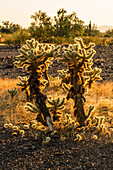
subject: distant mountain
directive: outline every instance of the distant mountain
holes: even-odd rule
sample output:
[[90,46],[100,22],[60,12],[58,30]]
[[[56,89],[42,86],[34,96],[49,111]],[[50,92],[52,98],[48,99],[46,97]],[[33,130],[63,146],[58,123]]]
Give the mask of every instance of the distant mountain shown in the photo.
[[107,25],[100,25],[102,26],[98,26],[98,30],[99,28],[100,32],[104,32],[110,29],[110,30],[113,29],[113,26]]

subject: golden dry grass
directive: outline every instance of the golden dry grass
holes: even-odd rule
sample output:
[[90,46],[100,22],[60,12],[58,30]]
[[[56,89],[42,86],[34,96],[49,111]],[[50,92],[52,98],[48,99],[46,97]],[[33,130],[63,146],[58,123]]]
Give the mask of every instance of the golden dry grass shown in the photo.
[[[36,118],[36,114],[32,114],[25,112],[24,107],[26,104],[26,97],[24,93],[25,92],[21,92],[21,88],[17,86],[16,85],[19,81],[18,79],[0,79],[0,115],[3,115],[4,121],[4,123],[11,123],[15,124],[20,121],[25,122],[29,122],[29,120],[32,120]],[[86,101],[85,105],[86,115],[87,113],[88,107],[90,104],[95,106],[95,109],[92,115],[93,116],[97,115],[98,116],[105,116],[111,120],[113,117],[113,82],[108,82],[104,83],[97,83],[93,84],[92,88],[88,90],[88,91],[85,95],[87,102]],[[50,87],[44,90],[48,98],[56,98],[60,97],[61,98],[66,97],[66,91],[63,90],[61,86],[60,88],[60,79],[56,78],[55,80],[50,80]],[[73,100],[69,99],[71,100],[65,102],[65,108],[63,111],[64,114],[68,113],[72,115],[73,115],[73,104],[74,106]],[[15,86],[17,87],[18,92],[12,101],[11,100],[9,93],[8,95],[7,89],[14,89]]]
[[[21,88],[17,86],[18,93],[17,94],[11,102],[10,96],[7,91],[7,89],[14,89],[14,88],[19,80],[17,79],[0,79],[0,114],[3,114],[4,118],[5,118],[4,123],[9,122],[7,123],[11,122],[16,124],[19,121],[28,121],[31,119],[35,119],[36,115],[37,114],[30,114],[25,112],[24,107],[26,104],[26,97],[24,93],[25,92],[21,92]],[[113,82],[107,82],[105,83],[97,83],[93,84],[92,88],[88,90],[88,91],[85,96],[87,101],[85,105],[86,110],[87,112],[88,107],[90,104],[95,106],[95,111],[94,109],[93,115],[98,115],[103,116],[101,115],[108,116],[111,118],[113,118]],[[49,87],[46,89],[44,91],[48,97],[49,98],[56,98],[60,97],[61,98],[66,97],[66,93],[60,86],[60,81],[57,77],[55,80],[50,80],[50,87]],[[63,112],[73,114],[73,100],[69,99],[71,100],[67,101],[66,100],[65,109]]]
[[[26,106],[26,97],[24,93],[25,92],[21,92],[21,88],[17,86],[16,85],[16,84],[20,81],[17,79],[0,79],[0,119],[1,117],[0,123],[11,123],[14,125],[23,124],[27,124],[36,118],[37,114],[29,113],[25,112],[24,106]],[[85,106],[86,114],[87,114],[89,105],[94,105],[95,107],[91,117],[99,116],[103,116],[105,117],[105,121],[104,125],[110,130],[110,134],[112,134],[113,130],[113,82],[108,82],[104,83],[94,83],[92,86],[85,95],[86,101]],[[62,98],[66,98],[66,91],[63,90],[60,86],[61,80],[57,78],[54,79],[56,80],[50,80],[50,86],[44,89],[44,93],[46,94],[48,98],[54,99],[60,97],[62,100]],[[61,120],[63,123],[62,122],[61,132],[69,134],[65,128],[66,115],[67,113],[72,116],[71,117],[73,122],[76,122],[76,118],[73,117],[74,108],[73,110],[74,103],[72,99],[68,101],[65,100],[65,108],[62,112]],[[14,89],[15,86],[16,86],[18,91],[16,95],[14,97],[12,101],[11,100],[9,93],[6,91],[9,89]],[[54,125],[58,130],[60,126],[60,122],[59,122],[55,122]],[[43,126],[40,126],[41,125],[39,122],[39,127],[42,131]],[[75,134],[75,130],[73,129],[71,134]]]

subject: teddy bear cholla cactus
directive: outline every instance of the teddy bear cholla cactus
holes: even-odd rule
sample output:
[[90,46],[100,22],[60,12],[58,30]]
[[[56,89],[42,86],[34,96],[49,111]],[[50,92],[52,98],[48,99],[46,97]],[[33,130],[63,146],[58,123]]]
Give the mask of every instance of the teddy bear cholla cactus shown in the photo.
[[87,88],[92,86],[90,85],[96,80],[97,80],[101,79],[99,75],[98,75],[101,71],[101,69],[96,68],[92,69],[91,67],[93,63],[92,62],[92,58],[95,53],[95,51],[96,50],[92,49],[95,45],[92,43],[91,43],[87,46],[83,43],[82,39],[75,39],[76,43],[77,44],[69,45],[68,48],[63,47],[63,58],[59,60],[61,61],[59,62],[66,62],[68,67],[66,77],[66,83],[63,83],[63,87],[68,91],[67,98],[68,101],[71,97],[73,99],[75,104],[74,107],[74,115],[76,116],[78,123],[79,121],[80,126],[84,125],[86,120],[90,117],[91,113],[94,108],[95,107],[91,105],[90,104],[88,113],[86,115],[84,108],[84,104],[86,100],[84,96],[84,94]]
[[11,97],[11,101],[13,99],[17,92],[16,86],[14,89],[8,90],[10,89],[7,90],[9,93]]
[[65,99],[64,97],[61,102],[59,97],[56,99],[52,99],[54,100],[49,99],[46,101],[50,104],[48,105],[51,105],[50,109],[52,114],[53,114],[53,121],[59,120],[60,116],[61,118],[61,114],[60,110],[64,109],[64,105],[63,107]]
[[66,72],[63,68],[62,70],[58,70],[59,76],[61,78],[61,82],[60,86],[62,86],[63,83],[68,83],[68,77],[66,77],[68,72],[67,73],[67,69]]
[[[43,72],[46,71],[50,63],[50,60],[54,58],[53,57],[57,55],[59,50],[60,46],[55,47],[54,45],[51,46],[47,44],[45,45],[41,44],[37,41],[34,40],[36,39],[30,39],[32,40],[27,40],[25,45],[23,45],[19,51],[20,53],[20,55],[16,57],[17,61],[15,63],[16,66],[21,68],[25,67],[26,70],[29,75],[29,76],[25,85],[28,85],[23,88],[26,90],[28,90],[30,95],[27,97],[28,101],[33,102],[33,98],[35,98],[35,104],[37,108],[39,108],[42,116],[43,114],[45,125],[46,123],[49,127],[50,126],[51,118],[49,111],[49,110],[46,105],[46,99],[47,99],[46,95],[44,95],[42,91],[42,88],[45,84],[40,80],[43,80]],[[22,78],[21,81],[23,81]],[[51,129],[52,131],[52,128]]]

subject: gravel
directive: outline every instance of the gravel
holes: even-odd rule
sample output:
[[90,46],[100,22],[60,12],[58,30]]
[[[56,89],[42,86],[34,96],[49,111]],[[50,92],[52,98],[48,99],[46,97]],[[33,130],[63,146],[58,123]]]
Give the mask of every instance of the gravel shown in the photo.
[[3,170],[22,170],[20,169],[29,170],[27,169],[32,170],[38,169],[43,170],[56,170],[60,169],[65,170],[72,170],[70,169],[79,170],[90,170],[88,169],[95,170],[112,170],[113,168],[113,143],[111,142],[107,143],[101,141],[91,140],[75,141],[71,139],[69,139],[61,140],[58,136],[57,138],[53,136],[51,139],[50,143],[45,145],[42,145],[42,139],[40,134],[37,138],[38,139],[33,139],[28,135],[22,138],[20,135],[15,136],[13,135],[12,137],[12,131],[8,129],[8,130],[1,127],[0,130],[0,162],[1,160],[0,169]]

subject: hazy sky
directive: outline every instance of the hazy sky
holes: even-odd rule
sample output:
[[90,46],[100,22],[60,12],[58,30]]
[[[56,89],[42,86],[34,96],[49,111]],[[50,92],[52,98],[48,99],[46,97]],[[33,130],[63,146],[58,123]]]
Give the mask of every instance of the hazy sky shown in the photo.
[[52,17],[57,15],[57,11],[61,8],[65,8],[63,9],[67,10],[67,14],[72,14],[74,10],[75,13],[76,11],[77,16],[80,19],[84,21],[86,25],[90,23],[89,22],[90,20],[97,25],[112,25],[113,27],[113,0],[0,0],[0,23],[1,25],[2,21],[7,21],[7,20],[14,23],[18,23],[20,25],[24,27],[28,27],[33,20],[29,17],[40,10],[47,13],[47,15]]

